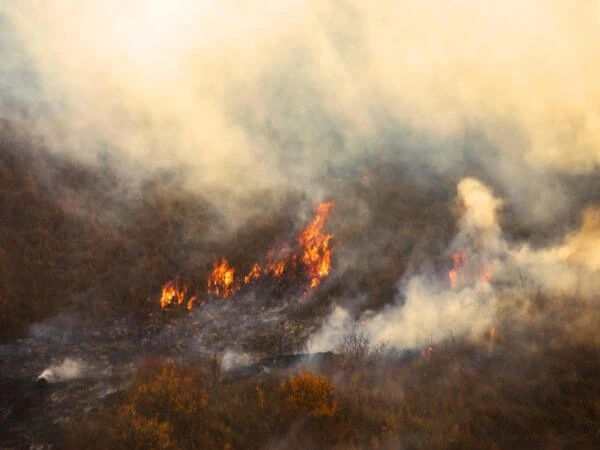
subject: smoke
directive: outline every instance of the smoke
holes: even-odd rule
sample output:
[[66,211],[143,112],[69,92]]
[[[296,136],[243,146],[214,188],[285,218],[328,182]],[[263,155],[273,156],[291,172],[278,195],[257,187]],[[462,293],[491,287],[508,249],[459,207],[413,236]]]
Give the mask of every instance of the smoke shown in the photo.
[[228,371],[240,367],[250,365],[251,361],[250,355],[233,350],[227,348],[223,353],[221,362],[221,366],[223,370]]
[[600,267],[598,256],[600,249],[600,222],[597,208],[587,208],[582,214],[580,228],[564,237],[563,242],[558,245],[546,248],[532,249],[528,244],[510,249],[510,255],[516,266],[535,281],[548,293],[575,295],[579,298],[592,299],[596,297],[600,283],[597,278]]
[[53,383],[65,381],[81,377],[86,367],[85,363],[78,359],[74,359],[66,357],[61,364],[54,364],[43,370],[37,379],[44,379],[49,383]]
[[328,351],[334,348],[336,344],[342,340],[343,336],[351,330],[354,323],[351,315],[347,310],[337,304],[331,313],[326,319],[320,330],[311,337],[310,348],[311,352],[323,352]]
[[[450,336],[479,336],[490,329],[495,319],[495,293],[488,279],[479,279],[479,274],[467,273],[468,279],[458,289],[452,290],[447,279],[419,274],[410,278],[403,284],[395,302],[378,312],[365,312],[357,324],[375,341],[388,343],[395,347],[402,348],[420,347]],[[462,210],[462,215],[458,221],[459,232],[450,246],[467,253],[468,262],[472,268],[496,265],[504,247],[496,215],[501,203],[484,184],[474,178],[465,178],[457,184],[457,200]],[[311,347],[321,351],[333,349],[337,342],[356,325],[347,311],[338,305],[321,328],[311,340]]]
[[[338,216],[331,219],[339,230],[338,273],[356,281],[350,296],[356,299],[378,290],[377,307],[393,300],[395,305],[363,317],[378,337],[405,345],[453,333],[476,335],[493,322],[499,284],[529,283],[548,292],[566,292],[591,297],[597,283],[600,150],[599,12],[596,0],[547,2],[514,0],[492,3],[473,0],[441,1],[294,0],[261,2],[260,8],[243,1],[62,0],[50,9],[42,0],[25,0],[0,5],[0,116],[20,131],[38,137],[44,148],[83,163],[118,167],[106,185],[146,180],[148,174],[172,169],[172,179],[156,184],[169,187],[173,205],[142,183],[134,200],[174,218],[202,203],[186,220],[166,222],[163,253],[170,252],[170,242],[180,242],[186,256],[176,254],[152,275],[157,285],[168,276],[181,272],[201,272],[215,258],[235,247],[232,259],[247,260],[271,246],[272,234],[281,240],[293,235],[316,201],[341,199]],[[471,280],[450,291],[443,269],[421,270],[419,258],[445,259],[456,251],[466,253]],[[117,188],[105,196],[82,198],[82,215],[106,212],[112,199],[126,195]],[[428,205],[450,207],[458,218],[456,234],[451,235],[452,217],[425,211]],[[389,280],[397,280],[409,266],[396,297],[385,286]],[[447,205],[451,183],[460,180],[456,205]],[[364,280],[368,270],[382,272],[383,281]],[[134,224],[163,225],[149,214]],[[479,276],[482,269],[493,271],[493,284]],[[135,271],[145,273],[159,265],[153,260]],[[179,188],[193,189],[202,199],[189,198]],[[73,204],[65,188],[60,205]],[[577,232],[576,221],[582,211],[587,211]],[[417,216],[422,223],[404,224]]]
[[3,66],[2,96],[13,101],[4,102],[0,113],[38,132],[54,151],[63,151],[89,162],[108,151],[144,170],[166,167],[187,167],[186,183],[200,191],[224,189],[232,194],[257,189],[303,189],[313,196],[321,196],[320,181],[330,168],[354,165],[364,156],[423,162],[443,172],[475,162],[499,183],[524,215],[540,223],[564,212],[569,194],[556,180],[556,174],[583,174],[597,172],[600,159],[599,13],[596,0],[546,2],[511,0],[497,4],[472,0],[411,2],[405,1],[266,1],[258,8],[239,0],[219,1],[62,0],[51,9],[38,0],[5,3],[0,7]]
[[[501,318],[498,310],[509,305],[505,302],[513,302],[513,313],[520,314],[515,304],[524,297],[529,298],[535,289],[550,296],[594,300],[599,289],[597,252],[600,241],[600,222],[597,209],[585,210],[580,230],[565,237],[562,245],[534,250],[527,245],[511,244],[503,238],[497,215],[502,203],[487,186],[474,178],[465,178],[457,184],[457,203],[462,215],[458,221],[458,232],[449,249],[461,251],[460,263],[453,268],[455,276],[454,286],[437,274],[420,274],[401,281],[400,290],[394,303],[377,312],[365,312],[356,322],[345,308],[336,306],[321,328],[311,339],[311,347],[321,351],[332,349],[346,333],[358,325],[375,341],[388,343],[397,348],[421,347],[454,336],[477,338],[487,333]],[[560,308],[561,299],[556,297],[554,306]],[[529,280],[529,286],[524,286],[524,279]]]

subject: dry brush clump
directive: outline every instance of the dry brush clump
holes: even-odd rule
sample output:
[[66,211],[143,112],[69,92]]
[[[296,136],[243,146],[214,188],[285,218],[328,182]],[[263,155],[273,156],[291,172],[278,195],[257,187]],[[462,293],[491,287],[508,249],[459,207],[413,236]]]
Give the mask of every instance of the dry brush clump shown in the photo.
[[327,417],[331,417],[335,415],[337,411],[337,405],[332,398],[333,384],[326,377],[317,375],[307,372],[303,372],[299,374],[290,376],[287,380],[281,383],[280,388],[280,393],[284,396],[289,410],[293,413],[305,413],[316,418]]

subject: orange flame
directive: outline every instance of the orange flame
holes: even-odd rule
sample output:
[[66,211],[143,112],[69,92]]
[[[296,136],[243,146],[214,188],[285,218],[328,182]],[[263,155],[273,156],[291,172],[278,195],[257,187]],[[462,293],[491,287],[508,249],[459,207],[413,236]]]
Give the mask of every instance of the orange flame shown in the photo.
[[281,260],[277,262],[272,262],[267,266],[267,270],[271,273],[272,273],[275,278],[281,278],[284,272],[286,266],[286,262],[285,260]]
[[310,279],[310,287],[315,288],[319,285],[322,279],[328,275],[331,269],[331,254],[332,250],[329,247],[329,243],[333,235],[322,232],[330,209],[333,203],[321,203],[316,210],[316,214],[314,218],[301,233],[298,238],[303,248],[302,259],[307,268]]
[[[324,225],[332,203],[322,203],[316,209],[314,218],[301,232],[298,236],[298,242],[301,247],[294,252],[287,247],[280,248],[275,258],[272,252],[268,252],[264,266],[255,261],[250,270],[242,279],[243,283],[236,280],[235,273],[236,269],[230,265],[228,260],[223,257],[219,263],[213,263],[213,269],[206,283],[206,291],[208,295],[223,298],[227,298],[239,290],[243,285],[247,285],[265,276],[270,275],[277,279],[282,278],[288,267],[294,268],[301,260],[308,276],[310,288],[316,288],[329,273],[331,269],[331,254],[330,241],[333,236],[323,232]],[[160,301],[161,308],[165,309],[174,303],[182,304],[187,297],[186,309],[191,310],[198,299],[196,295],[188,297],[188,284],[181,286],[178,277],[164,284]]]
[[226,298],[228,297],[233,293],[238,290],[237,286],[235,284],[235,268],[229,266],[229,262],[224,257],[219,264],[215,263],[213,267],[213,271],[207,283],[207,293]]
[[477,279],[484,282],[491,282],[493,275],[491,268],[487,266],[482,267],[477,264],[473,265],[468,263],[466,254],[462,252],[454,252],[451,256],[453,267],[448,273],[451,288],[456,289],[459,283],[464,284],[469,283],[474,284]]
[[[189,287],[186,283],[182,286],[179,285],[179,277],[177,277],[173,280],[170,280],[165,283],[162,289],[160,302],[161,308],[165,309],[173,304],[181,305],[188,295]],[[186,308],[190,311],[197,298],[194,294],[187,299]]]
[[257,263],[254,263],[251,270],[244,278],[244,284],[248,284],[253,281],[259,278],[262,274],[262,270],[261,266]]

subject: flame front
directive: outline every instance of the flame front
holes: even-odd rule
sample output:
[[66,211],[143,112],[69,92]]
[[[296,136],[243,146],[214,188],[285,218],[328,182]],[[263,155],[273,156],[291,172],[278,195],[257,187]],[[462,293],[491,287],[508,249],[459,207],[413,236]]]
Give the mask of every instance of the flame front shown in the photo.
[[235,269],[229,266],[229,263],[224,257],[219,264],[215,263],[213,269],[213,271],[207,283],[207,293],[219,297],[226,298],[239,289],[235,284]]
[[253,281],[259,278],[262,274],[262,270],[261,266],[257,263],[254,263],[251,270],[244,278],[244,284],[248,284]]
[[[270,251],[262,262],[255,262],[245,276],[239,280],[235,277],[236,269],[224,258],[213,264],[213,269],[206,282],[206,294],[211,297],[222,298],[228,298],[243,287],[263,278],[269,276],[276,280],[282,279],[288,268],[292,273],[289,277],[295,277],[294,273],[299,267],[303,267],[304,273],[308,279],[306,283],[312,289],[316,288],[326,276],[330,273],[332,248],[330,248],[330,242],[333,236],[323,231],[328,214],[333,205],[332,203],[322,203],[316,209],[314,218],[299,234],[297,239],[299,246],[295,251],[286,246],[282,247],[276,252]],[[160,301],[161,308],[166,309],[174,304],[182,305],[187,297],[186,309],[191,310],[198,299],[197,295],[188,295],[189,288],[188,284],[182,285],[178,277],[164,284]]]
[[490,282],[493,277],[493,272],[489,266],[484,266],[472,262],[467,259],[467,255],[463,252],[455,252],[451,254],[452,267],[448,274],[450,285],[452,289],[456,289],[459,285],[473,284],[478,280],[484,282]]
[[285,270],[286,265],[286,261],[285,260],[281,260],[279,261],[270,263],[267,267],[268,271],[268,272],[272,273],[275,278],[280,278],[282,277]]
[[322,203],[317,208],[315,217],[299,236],[299,240],[303,248],[302,259],[307,268],[310,279],[310,287],[315,288],[319,285],[322,279],[328,275],[331,269],[331,254],[332,250],[329,247],[329,243],[333,235],[322,232],[329,212],[333,203]]

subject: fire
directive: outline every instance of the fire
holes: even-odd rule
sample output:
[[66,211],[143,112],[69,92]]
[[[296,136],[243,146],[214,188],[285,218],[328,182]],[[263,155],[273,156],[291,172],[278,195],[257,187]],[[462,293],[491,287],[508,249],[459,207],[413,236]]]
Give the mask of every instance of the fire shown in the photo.
[[244,278],[244,284],[248,284],[253,281],[261,277],[262,273],[262,269],[260,265],[258,263],[254,263],[251,270]]
[[207,293],[220,297],[226,298],[239,289],[234,283],[235,279],[235,268],[229,266],[229,262],[224,257],[219,264],[215,263],[213,267],[213,271],[207,283]]
[[286,264],[285,260],[280,260],[282,261],[274,262],[270,263],[267,267],[268,271],[273,274],[275,278],[281,278],[284,272]]
[[[300,266],[308,278],[306,282],[310,289],[316,288],[329,273],[331,269],[331,255],[333,250],[330,246],[330,242],[333,236],[324,232],[325,223],[329,212],[333,205],[332,203],[322,203],[315,209],[315,217],[299,234],[297,240],[299,246],[294,250],[285,246],[276,251],[270,251],[261,263],[255,262],[244,277],[238,280],[235,275],[236,270],[225,257],[215,263],[206,283],[206,294],[211,297],[228,298],[243,287],[265,277],[269,276],[276,280],[282,279],[288,269],[292,273]],[[188,295],[189,288],[187,284],[181,285],[178,277],[164,284],[160,301],[161,308],[166,309],[173,304],[183,304],[187,297],[186,308],[191,310],[198,299],[195,295]]]
[[328,275],[331,269],[331,250],[329,247],[329,243],[333,235],[322,232],[329,212],[333,203],[322,203],[317,208],[315,217],[299,236],[299,241],[303,248],[302,259],[307,268],[310,278],[310,287],[315,288],[319,285],[322,279]]
[[[182,304],[188,295],[189,287],[187,284],[180,286],[180,281],[178,276],[173,280],[167,281],[163,287],[160,302],[161,308],[165,309],[173,303]],[[186,308],[190,311],[198,296],[190,295],[186,304]]]
[[474,284],[476,280],[486,282],[490,282],[493,277],[493,273],[490,267],[477,264],[469,263],[467,256],[464,252],[455,252],[451,254],[452,268],[448,273],[451,288],[456,289],[459,284]]

